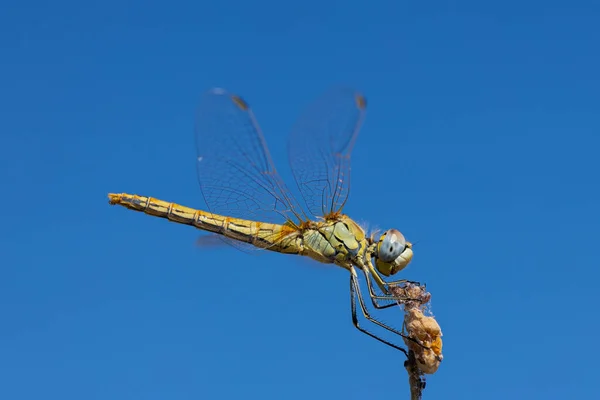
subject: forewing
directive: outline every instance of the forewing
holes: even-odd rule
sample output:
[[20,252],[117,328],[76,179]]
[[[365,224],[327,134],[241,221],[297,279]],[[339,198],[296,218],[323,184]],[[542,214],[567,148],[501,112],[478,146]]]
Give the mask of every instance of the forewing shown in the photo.
[[365,115],[366,101],[363,95],[351,88],[331,88],[308,107],[293,128],[288,142],[289,160],[296,182],[308,209],[313,216],[320,217],[341,211],[348,197],[350,188],[350,162],[351,152]]
[[297,204],[285,186],[274,166],[261,130],[251,109],[243,99],[222,89],[212,89],[203,96],[199,108],[196,122],[197,172],[202,193],[210,213],[263,222],[282,223],[288,220],[297,221]]

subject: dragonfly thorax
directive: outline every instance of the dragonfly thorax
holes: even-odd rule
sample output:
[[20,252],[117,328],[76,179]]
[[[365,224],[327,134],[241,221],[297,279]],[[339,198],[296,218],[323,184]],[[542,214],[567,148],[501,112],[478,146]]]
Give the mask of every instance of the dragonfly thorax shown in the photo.
[[304,254],[318,261],[328,263],[335,263],[342,266],[350,265],[355,259],[363,257],[368,244],[366,239],[364,230],[350,218],[342,215],[335,220],[330,220],[317,223],[315,227],[304,231],[303,235]]

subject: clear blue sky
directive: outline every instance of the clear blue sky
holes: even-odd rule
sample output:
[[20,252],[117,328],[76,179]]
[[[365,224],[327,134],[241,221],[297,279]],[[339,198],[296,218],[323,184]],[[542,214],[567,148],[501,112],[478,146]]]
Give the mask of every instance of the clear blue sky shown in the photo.
[[[508,1],[499,3],[427,1],[303,1],[292,4],[279,1],[151,1],[7,1],[0,6],[0,177],[3,183],[0,284],[0,398],[5,399],[203,399],[408,398],[403,356],[355,331],[350,321],[347,272],[294,257],[275,254],[252,256],[230,247],[200,249],[194,245],[199,231],[107,205],[107,192],[133,192],[202,208],[194,163],[193,119],[200,92],[217,85],[242,94],[253,106],[283,177],[291,182],[284,146],[289,129],[302,108],[331,84],[349,84],[367,93],[369,113],[353,156],[352,196],[345,210],[353,218],[381,228],[396,227],[418,245],[405,277],[426,282],[433,295],[433,310],[443,329],[445,359],[437,374],[429,378],[425,399],[592,398],[597,395],[598,274],[600,103],[600,6],[595,1]],[[399,327],[402,314],[388,309],[384,318]]]

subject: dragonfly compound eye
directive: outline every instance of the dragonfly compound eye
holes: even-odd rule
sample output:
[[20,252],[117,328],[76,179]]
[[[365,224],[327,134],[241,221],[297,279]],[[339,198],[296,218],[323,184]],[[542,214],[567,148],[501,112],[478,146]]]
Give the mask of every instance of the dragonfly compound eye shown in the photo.
[[385,232],[380,238],[378,245],[378,258],[382,261],[387,263],[391,263],[402,254],[406,247],[406,241],[404,237],[398,230],[394,229],[390,229]]

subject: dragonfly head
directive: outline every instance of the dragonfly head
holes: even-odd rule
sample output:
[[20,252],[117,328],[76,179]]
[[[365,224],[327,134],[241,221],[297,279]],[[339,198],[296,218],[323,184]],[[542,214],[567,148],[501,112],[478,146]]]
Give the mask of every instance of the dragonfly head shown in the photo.
[[381,236],[377,244],[376,259],[376,266],[378,271],[385,276],[390,276],[397,273],[409,264],[413,256],[412,245],[410,242],[406,241],[402,233],[395,229],[389,229]]

